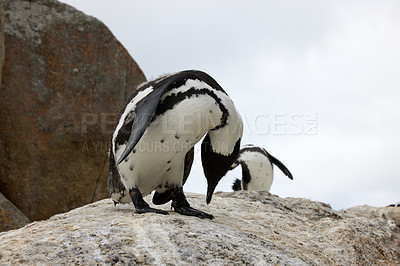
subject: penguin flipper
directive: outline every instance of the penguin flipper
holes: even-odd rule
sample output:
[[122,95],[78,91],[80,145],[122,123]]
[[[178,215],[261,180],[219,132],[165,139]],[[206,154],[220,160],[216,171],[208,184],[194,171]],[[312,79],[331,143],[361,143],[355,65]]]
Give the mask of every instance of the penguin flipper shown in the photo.
[[287,176],[292,180],[293,180],[293,177],[289,170],[287,169],[285,165],[276,158],[270,154],[268,152],[268,157],[272,164],[274,164]]
[[151,121],[154,115],[158,105],[160,99],[165,90],[173,83],[174,79],[165,83],[160,87],[156,90],[152,92],[147,96],[137,103],[134,111],[136,115],[132,125],[131,132],[130,136],[124,151],[121,156],[117,162],[117,165],[121,163],[132,151],[144,133],[147,127]]

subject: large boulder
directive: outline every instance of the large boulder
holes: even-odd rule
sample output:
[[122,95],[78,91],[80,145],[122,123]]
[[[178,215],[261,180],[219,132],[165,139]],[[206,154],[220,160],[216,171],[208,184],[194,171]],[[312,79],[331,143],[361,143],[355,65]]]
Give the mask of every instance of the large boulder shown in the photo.
[[[211,213],[215,216],[214,220],[183,216],[173,212],[168,215],[150,214],[135,214],[133,204],[115,206],[109,198],[53,217],[48,220],[31,223],[23,228],[0,234],[0,264],[48,265],[80,264],[91,265],[134,265],[138,264],[155,265],[323,265],[400,265],[399,241],[400,237],[399,229],[386,219],[354,216],[332,210],[328,204],[297,198],[289,198],[283,199],[265,192],[254,192],[243,191],[230,193],[216,193],[211,204],[206,207],[204,195],[188,194],[188,199],[192,206]],[[169,212],[170,204],[156,206]]]
[[344,212],[350,214],[350,215],[361,216],[372,218],[382,218],[387,219],[393,222],[396,226],[400,228],[400,207],[372,207],[367,205],[363,205],[361,206],[355,206],[351,208],[346,209]]
[[15,229],[22,227],[30,222],[28,218],[6,198],[0,193],[0,232]]
[[69,6],[53,0],[22,1],[14,0],[0,0],[0,6],[3,11],[0,21],[4,21],[0,28],[4,30],[0,46],[5,48],[1,79],[0,102],[0,191],[12,202],[31,220],[45,219],[51,216],[97,200],[106,197],[107,156],[109,141],[114,119],[126,99],[137,85],[145,81],[145,76],[129,54],[102,22],[84,14]]

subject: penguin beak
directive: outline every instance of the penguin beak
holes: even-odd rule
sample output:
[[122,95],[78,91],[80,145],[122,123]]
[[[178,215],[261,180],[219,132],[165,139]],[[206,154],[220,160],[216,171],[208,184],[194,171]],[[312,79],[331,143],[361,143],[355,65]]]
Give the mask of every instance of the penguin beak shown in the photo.
[[209,204],[211,202],[212,196],[216,187],[218,183],[219,182],[212,182],[211,185],[209,181],[208,183],[207,194],[206,199],[206,203]]

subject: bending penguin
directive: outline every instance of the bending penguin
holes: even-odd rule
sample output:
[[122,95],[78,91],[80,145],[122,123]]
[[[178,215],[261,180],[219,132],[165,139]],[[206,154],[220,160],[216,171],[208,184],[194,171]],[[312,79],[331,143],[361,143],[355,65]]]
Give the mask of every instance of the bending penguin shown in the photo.
[[207,205],[211,201],[214,190],[220,180],[227,172],[238,156],[243,129],[242,120],[232,101],[227,94],[215,80],[203,71],[188,70],[159,78],[141,85],[136,89],[119,114],[111,138],[111,143],[109,159],[108,191],[115,204],[133,202],[136,213],[150,213],[169,214],[163,210],[152,208],[144,201],[143,196],[150,194],[154,189],[153,204],[165,204],[171,200],[174,211],[184,215],[213,219],[212,215],[192,208],[188,202],[183,192],[183,185],[189,174],[193,160],[194,146],[205,135],[201,145],[201,155],[203,170],[208,183],[206,199]]
[[237,159],[230,169],[231,171],[235,168],[240,164],[242,168],[242,180],[236,179],[232,187],[234,191],[242,190],[259,191],[269,191],[271,187],[273,180],[274,176],[273,169],[273,164],[277,166],[283,173],[291,179],[293,179],[293,176],[283,163],[268,153],[264,148],[258,147],[251,145],[244,145],[240,151]]

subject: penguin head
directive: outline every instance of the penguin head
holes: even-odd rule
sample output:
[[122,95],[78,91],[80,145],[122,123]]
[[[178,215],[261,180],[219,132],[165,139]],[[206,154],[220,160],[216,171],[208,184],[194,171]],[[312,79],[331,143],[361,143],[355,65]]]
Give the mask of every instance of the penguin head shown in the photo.
[[208,205],[211,202],[212,196],[217,185],[222,178],[230,168],[235,161],[238,155],[240,148],[240,143],[241,139],[236,137],[236,140],[231,141],[233,144],[231,148],[224,152],[223,152],[221,147],[224,143],[216,141],[212,141],[212,137],[208,133],[205,137],[202,143],[201,148],[201,154],[203,169],[208,185],[207,190],[206,201]]

